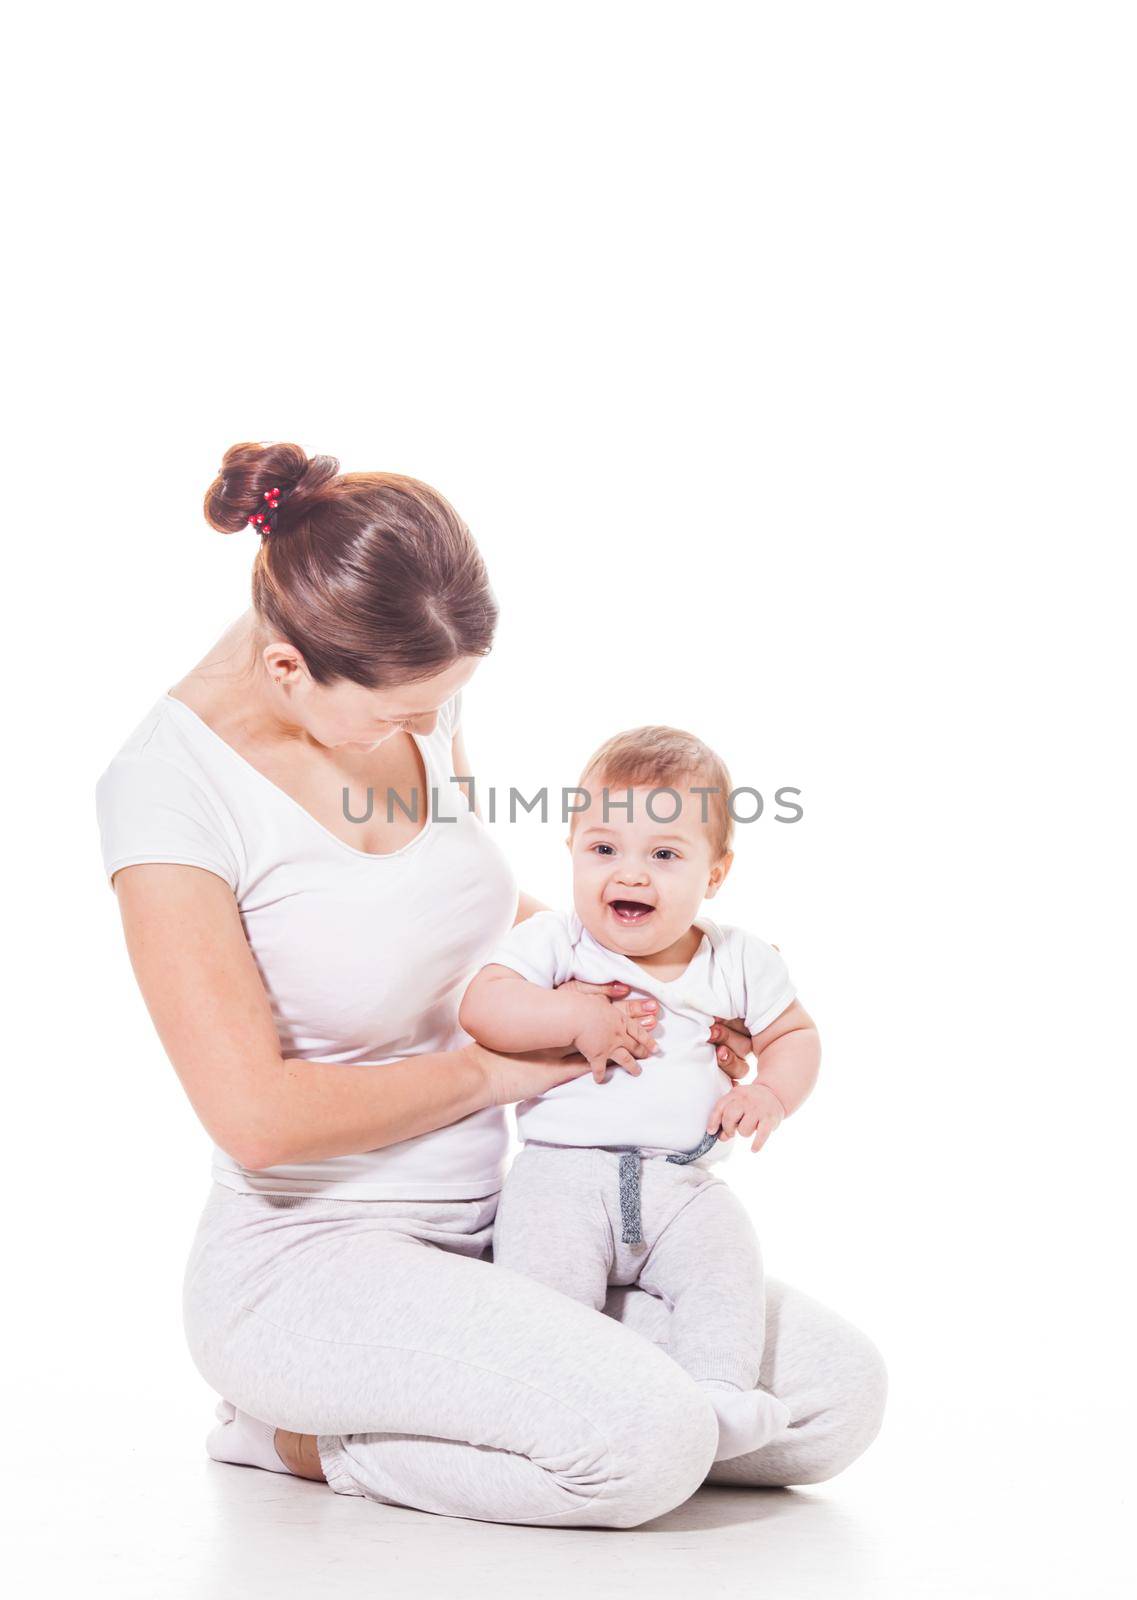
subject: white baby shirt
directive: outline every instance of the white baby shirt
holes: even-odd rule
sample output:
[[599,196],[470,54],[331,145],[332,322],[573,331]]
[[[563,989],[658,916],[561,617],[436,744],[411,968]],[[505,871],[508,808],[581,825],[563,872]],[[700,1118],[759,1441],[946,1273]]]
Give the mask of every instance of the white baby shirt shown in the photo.
[[[489,963],[507,966],[541,987],[554,988],[573,978],[598,983],[623,980],[637,997],[653,997],[662,1008],[652,1035],[660,1047],[657,1053],[642,1059],[639,1077],[611,1065],[600,1084],[587,1074],[517,1105],[517,1126],[520,1139],[576,1146],[636,1146],[646,1150],[687,1151],[700,1144],[711,1110],[733,1082],[721,1069],[708,1034],[713,1018],[743,1018],[751,1035],[764,1030],[796,997],[783,957],[764,941],[736,927],[722,927],[705,918],[695,919],[704,939],[686,970],[676,980],[660,981],[630,958],[598,944],[574,912],[542,911],[514,926],[488,957]],[[723,1141],[713,1154],[727,1156],[731,1146]]]

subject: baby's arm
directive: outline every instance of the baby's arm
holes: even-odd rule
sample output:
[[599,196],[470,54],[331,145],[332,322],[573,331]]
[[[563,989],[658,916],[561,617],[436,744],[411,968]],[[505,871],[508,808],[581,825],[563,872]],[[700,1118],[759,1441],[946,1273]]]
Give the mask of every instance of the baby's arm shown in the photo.
[[745,1137],[754,1136],[752,1151],[760,1150],[771,1133],[806,1100],[817,1080],[820,1063],[820,1042],[817,1029],[802,1005],[796,999],[770,1024],[752,1039],[758,1068],[755,1080],[736,1086],[718,1101],[708,1122],[708,1132],[720,1132],[729,1139],[736,1132]]
[[765,1088],[777,1098],[785,1115],[790,1115],[803,1103],[815,1086],[819,1072],[821,1052],[818,1030],[803,1006],[796,999],[778,1018],[754,1038],[753,1046],[757,1061],[756,1086]]
[[459,1024],[486,1048],[511,1052],[570,1045],[574,1040],[577,1015],[573,990],[543,988],[505,965],[487,965],[479,971],[466,990],[459,1012]]
[[509,967],[492,964],[482,968],[467,989],[459,1011],[459,1024],[486,1048],[508,1053],[555,1047],[574,1047],[588,1060],[594,1079],[603,1080],[609,1059],[636,1076],[641,1071],[629,1048],[634,1044],[657,1049],[649,1034],[602,995],[583,994],[567,985],[552,990],[530,981]]

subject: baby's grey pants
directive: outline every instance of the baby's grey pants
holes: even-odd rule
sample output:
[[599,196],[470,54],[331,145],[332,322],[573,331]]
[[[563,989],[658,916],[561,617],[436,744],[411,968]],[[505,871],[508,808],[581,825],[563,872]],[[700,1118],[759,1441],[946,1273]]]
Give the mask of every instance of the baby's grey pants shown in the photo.
[[764,1343],[765,1295],[759,1242],[746,1209],[730,1186],[700,1165],[670,1165],[661,1154],[640,1157],[642,1243],[628,1244],[622,1238],[618,1152],[598,1148],[561,1146],[535,1142],[526,1145],[515,1158],[500,1197],[493,1235],[494,1259],[598,1311],[604,1309],[610,1285],[638,1285],[669,1307],[668,1353],[692,1378],[725,1380],[749,1391],[758,1385]]
[[679,1505],[704,1481],[742,1485],[805,1484],[832,1477],[860,1455],[879,1430],[886,1388],[881,1358],[863,1334],[828,1309],[789,1287],[767,1282],[766,1339],[760,1382],[789,1406],[794,1426],[759,1451],[713,1465],[718,1423],[706,1394],[667,1353],[671,1312],[642,1288],[612,1288],[603,1315],[489,1259],[497,1195],[460,1201],[332,1200],[239,1193],[214,1184],[202,1214],[185,1275],[185,1325],[191,1353],[205,1381],[233,1404],[267,1423],[316,1436],[328,1482],[335,1492],[452,1516],[546,1526],[634,1527]]

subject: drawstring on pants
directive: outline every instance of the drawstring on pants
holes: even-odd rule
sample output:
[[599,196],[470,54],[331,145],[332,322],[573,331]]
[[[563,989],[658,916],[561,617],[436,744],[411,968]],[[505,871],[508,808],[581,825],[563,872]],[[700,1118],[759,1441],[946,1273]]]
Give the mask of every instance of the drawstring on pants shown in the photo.
[[[622,1242],[626,1244],[642,1244],[641,1191],[641,1164],[642,1151],[636,1146],[621,1151],[618,1172],[621,1233]],[[712,1149],[718,1141],[718,1134],[706,1133],[697,1147],[689,1151],[671,1154],[665,1158],[668,1163],[682,1165],[695,1161]]]

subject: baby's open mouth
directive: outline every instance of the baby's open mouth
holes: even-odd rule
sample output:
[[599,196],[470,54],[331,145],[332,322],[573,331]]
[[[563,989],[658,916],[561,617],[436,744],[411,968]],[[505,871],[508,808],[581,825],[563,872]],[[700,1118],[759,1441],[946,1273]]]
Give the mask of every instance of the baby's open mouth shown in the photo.
[[609,902],[609,907],[616,919],[625,925],[634,925],[643,922],[653,911],[654,907],[645,903],[633,900],[619,899]]

